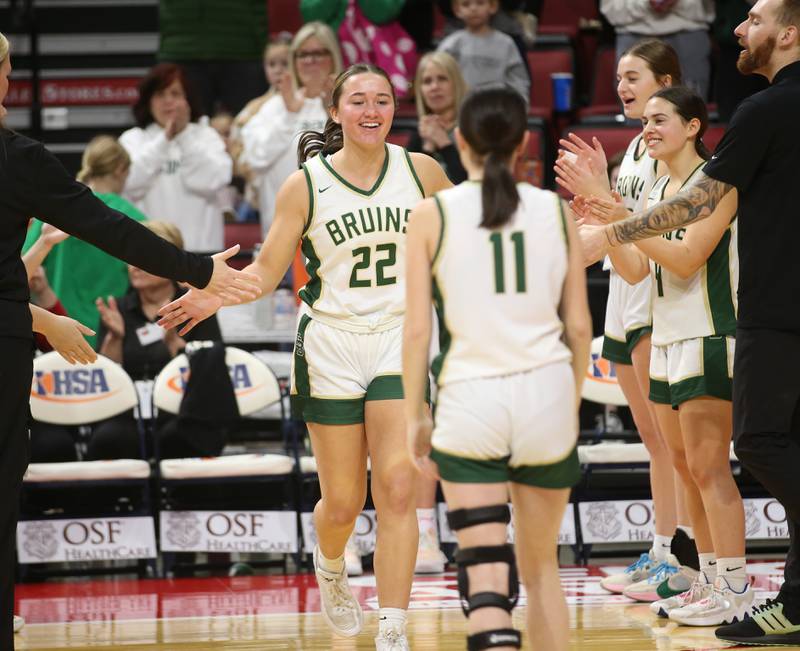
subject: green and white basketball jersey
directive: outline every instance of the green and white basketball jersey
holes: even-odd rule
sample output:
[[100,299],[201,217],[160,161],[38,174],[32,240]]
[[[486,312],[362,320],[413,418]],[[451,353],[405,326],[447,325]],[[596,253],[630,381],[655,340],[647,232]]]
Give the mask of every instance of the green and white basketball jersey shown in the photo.
[[[738,275],[737,222],[734,218],[705,264],[688,279],[684,279],[651,261],[653,320],[652,344],[662,346],[684,340],[715,335],[735,335],[736,325]],[[665,176],[657,181],[648,198],[648,207],[663,200],[669,177]],[[669,240],[683,238],[687,229],[681,228],[661,236]],[[692,181],[703,170],[704,163],[684,182],[684,186]]]
[[[641,133],[629,143],[619,169],[615,190],[620,194],[624,205],[630,212],[639,212],[644,209],[649,191],[656,179],[656,173],[657,161],[650,157]],[[603,269],[614,269],[610,259],[606,256]]]
[[377,331],[400,325],[405,309],[405,261],[406,225],[410,212],[425,194],[407,152],[401,147],[387,143],[385,162],[380,175],[371,189],[365,190],[351,185],[334,170],[329,160],[320,154],[306,161],[303,166],[310,196],[309,215],[302,241],[302,250],[306,257],[310,280],[299,293],[301,299],[312,309],[311,316],[341,328],[357,331]]
[[433,266],[433,293],[440,330],[440,353],[432,365],[438,386],[457,381],[522,372],[552,363],[570,359],[570,352],[562,340],[563,326],[558,314],[568,263],[566,226],[558,197],[553,193],[522,183],[517,185],[520,196],[520,207],[507,225],[491,230],[478,226],[482,219],[481,183],[468,181],[435,195],[443,227]]

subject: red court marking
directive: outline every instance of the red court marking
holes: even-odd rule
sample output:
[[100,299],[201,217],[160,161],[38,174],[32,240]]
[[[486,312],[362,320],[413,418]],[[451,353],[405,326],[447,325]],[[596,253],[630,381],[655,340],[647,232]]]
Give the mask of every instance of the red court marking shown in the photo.
[[[192,578],[165,580],[106,580],[89,582],[21,584],[16,587],[16,613],[22,615],[31,624],[68,622],[172,619],[190,617],[284,614],[320,612],[319,594],[314,577],[310,574],[226,578]],[[608,594],[599,586],[599,580],[609,572],[617,571],[618,567],[589,566],[585,567],[562,567],[560,573],[565,594],[570,604],[597,604],[632,603],[625,596]],[[455,571],[441,575],[415,576],[410,609],[439,608],[459,608]],[[783,562],[760,562],[747,565],[754,586],[762,597],[770,595],[778,590],[783,579]],[[377,609],[377,592],[372,574],[349,579],[353,592],[366,609]]]

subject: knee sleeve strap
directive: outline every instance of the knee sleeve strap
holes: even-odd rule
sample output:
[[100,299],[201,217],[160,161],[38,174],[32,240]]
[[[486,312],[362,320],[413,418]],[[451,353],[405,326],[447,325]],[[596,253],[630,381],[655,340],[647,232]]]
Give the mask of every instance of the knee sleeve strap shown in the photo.
[[468,651],[482,651],[486,649],[504,646],[510,646],[519,649],[521,648],[521,636],[520,632],[514,629],[509,628],[507,629],[498,629],[480,632],[467,637],[467,647]]
[[457,510],[448,511],[447,518],[450,528],[454,531],[481,524],[492,523],[496,522],[506,524],[510,523],[510,510],[507,504],[482,507],[457,509]]
[[[458,585],[463,613],[468,616],[471,611],[487,607],[494,607],[503,609],[510,613],[517,603],[518,597],[518,579],[513,546],[507,544],[494,546],[482,546],[460,549],[456,554],[456,561],[458,565]],[[509,580],[508,595],[491,592],[478,592],[470,596],[467,568],[473,565],[499,562],[507,563],[509,567]]]

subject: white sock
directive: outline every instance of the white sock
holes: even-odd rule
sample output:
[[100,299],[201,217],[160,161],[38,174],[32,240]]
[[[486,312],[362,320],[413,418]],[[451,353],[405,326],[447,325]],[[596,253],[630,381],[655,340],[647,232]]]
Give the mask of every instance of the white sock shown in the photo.
[[423,509],[419,508],[416,511],[420,535],[422,536],[429,531],[433,531],[436,532],[436,512],[434,508]]
[[671,547],[671,536],[657,535],[654,536],[653,542],[652,553],[655,559],[660,562],[666,561]]
[[405,609],[393,608],[385,608],[381,607],[379,610],[379,636],[390,630],[396,630],[405,635],[407,618],[407,612]]
[[731,557],[729,558],[719,558],[717,561],[717,577],[726,579],[731,588],[736,592],[742,593],[748,585],[748,581],[746,571],[746,562],[744,557]]
[[704,576],[707,584],[714,583],[717,575],[717,563],[714,553],[698,553],[700,571]]
[[682,525],[678,524],[676,528],[684,531],[690,539],[694,540],[694,536],[693,529],[691,526],[686,525]]
[[318,551],[318,561],[320,568],[328,572],[335,573],[340,573],[343,571],[345,563],[343,554],[335,559],[329,559],[325,557],[320,548]]

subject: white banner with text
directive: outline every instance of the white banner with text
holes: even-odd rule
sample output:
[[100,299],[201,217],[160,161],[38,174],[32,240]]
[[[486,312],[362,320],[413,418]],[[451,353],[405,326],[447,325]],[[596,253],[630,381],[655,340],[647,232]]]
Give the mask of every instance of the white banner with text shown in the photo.
[[162,551],[177,552],[232,552],[255,553],[294,553],[298,551],[298,535],[295,511],[161,511],[160,516],[160,543]]
[[20,521],[17,528],[17,548],[20,563],[34,563],[142,559],[155,558],[157,554],[153,517],[115,517],[111,518],[86,518]]

